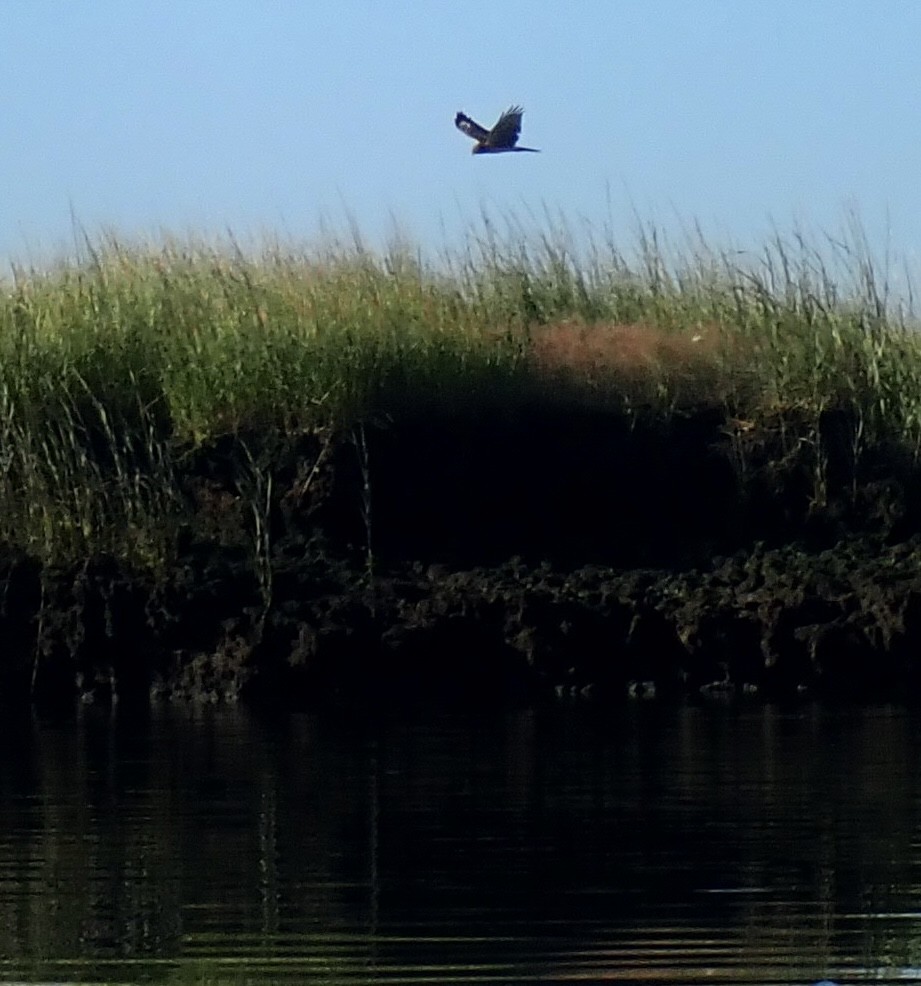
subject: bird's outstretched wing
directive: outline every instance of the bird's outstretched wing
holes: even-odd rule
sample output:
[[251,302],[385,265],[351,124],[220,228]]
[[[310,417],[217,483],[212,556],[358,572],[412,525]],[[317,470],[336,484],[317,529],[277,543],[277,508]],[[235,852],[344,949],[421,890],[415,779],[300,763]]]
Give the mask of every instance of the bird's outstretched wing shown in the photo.
[[487,142],[490,136],[490,132],[462,112],[457,112],[455,119],[455,126],[466,135],[482,144]]
[[462,112],[456,113],[455,126],[477,142],[472,150],[474,154],[489,154],[516,151],[538,153],[536,148],[516,146],[520,132],[523,109],[516,104],[504,112],[491,130],[487,130]]
[[512,106],[502,114],[492,129],[485,136],[484,143],[491,148],[513,148],[517,142],[520,133],[523,110],[521,106]]

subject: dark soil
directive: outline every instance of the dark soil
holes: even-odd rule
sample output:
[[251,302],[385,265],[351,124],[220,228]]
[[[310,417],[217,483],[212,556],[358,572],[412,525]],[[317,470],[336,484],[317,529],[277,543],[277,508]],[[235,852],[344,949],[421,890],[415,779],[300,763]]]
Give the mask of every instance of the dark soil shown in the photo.
[[[271,439],[256,435],[231,437],[181,458],[188,517],[177,534],[175,559],[156,578],[102,556],[53,572],[19,551],[0,555],[0,690],[9,703],[171,699],[313,708],[339,703],[384,706],[406,703],[506,706],[559,698],[609,701],[669,696],[791,698],[801,694],[862,699],[921,695],[921,472],[896,448],[874,448],[855,459],[854,425],[846,412],[826,412],[819,421],[779,420],[754,427],[711,407],[667,419],[542,406],[440,419],[433,414],[344,435]],[[239,497],[254,448],[271,483],[268,514],[258,526],[252,505]]]

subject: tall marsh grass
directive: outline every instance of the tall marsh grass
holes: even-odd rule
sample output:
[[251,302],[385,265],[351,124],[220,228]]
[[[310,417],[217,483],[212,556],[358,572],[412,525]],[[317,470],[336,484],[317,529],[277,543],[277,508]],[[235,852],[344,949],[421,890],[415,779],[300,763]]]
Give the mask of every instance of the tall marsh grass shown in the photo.
[[457,252],[428,261],[406,245],[375,253],[356,242],[302,249],[274,244],[246,251],[230,240],[212,243],[167,238],[154,243],[125,243],[110,235],[87,242],[80,256],[44,270],[16,267],[0,298],[0,541],[51,562],[65,563],[102,550],[154,567],[168,555],[172,532],[186,509],[176,476],[186,452],[228,434],[275,435],[320,429],[346,434],[357,425],[431,408],[446,413],[499,408],[526,400],[602,402],[632,414],[674,414],[702,404],[718,404],[735,418],[818,417],[830,407],[845,407],[853,417],[855,452],[883,441],[897,442],[916,458],[921,454],[921,342],[908,306],[896,305],[859,232],[820,251],[799,237],[775,238],[755,257],[715,252],[702,242],[677,258],[664,249],[655,230],[641,230],[631,250],[623,251],[608,236],[577,246],[565,232],[497,235],[489,225]]

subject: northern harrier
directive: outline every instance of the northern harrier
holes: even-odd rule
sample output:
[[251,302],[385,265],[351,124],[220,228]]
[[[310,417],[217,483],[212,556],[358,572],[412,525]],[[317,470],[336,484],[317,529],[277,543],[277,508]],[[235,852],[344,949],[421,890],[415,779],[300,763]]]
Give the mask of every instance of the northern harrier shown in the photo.
[[454,126],[477,142],[473,148],[472,153],[532,152],[537,153],[538,149],[515,146],[520,133],[523,110],[520,106],[512,106],[502,114],[491,130],[487,130],[462,112],[456,114]]

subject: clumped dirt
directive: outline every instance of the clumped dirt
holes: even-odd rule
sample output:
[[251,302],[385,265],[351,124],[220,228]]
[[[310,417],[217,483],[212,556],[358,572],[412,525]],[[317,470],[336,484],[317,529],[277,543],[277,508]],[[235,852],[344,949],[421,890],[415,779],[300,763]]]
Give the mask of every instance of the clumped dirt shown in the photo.
[[[189,516],[172,563],[156,580],[101,556],[64,571],[49,571],[21,552],[0,555],[0,693],[10,704],[149,700],[238,701],[307,709],[339,703],[385,706],[410,702],[506,706],[561,699],[616,701],[668,696],[905,696],[917,693],[921,663],[921,484],[913,465],[886,448],[853,462],[852,423],[845,411],[828,410],[818,422],[786,417],[755,427],[710,404],[666,418],[568,400],[439,417],[429,414],[341,435],[311,434],[265,446],[265,436],[227,438],[182,459]],[[254,448],[271,483],[267,513],[259,526],[239,493],[252,478]]]

